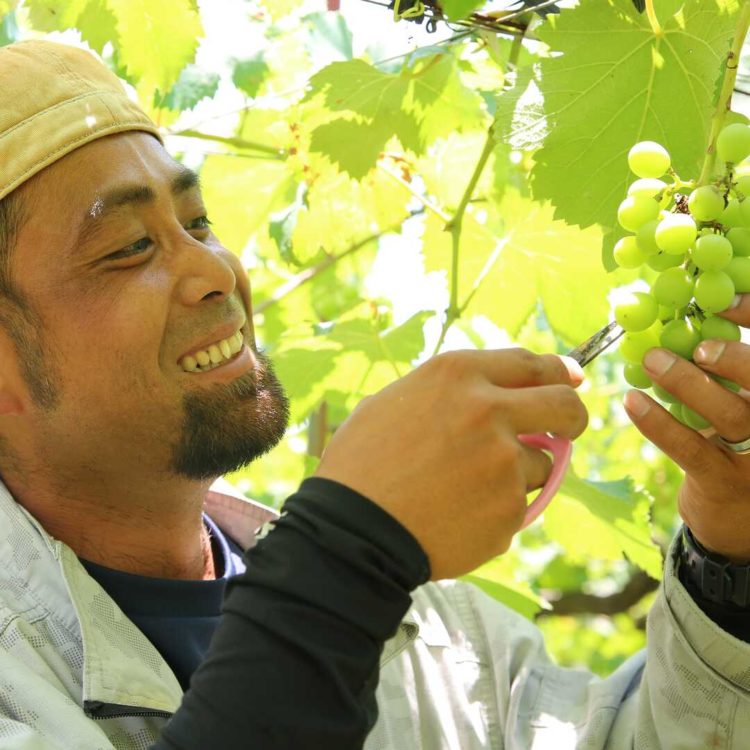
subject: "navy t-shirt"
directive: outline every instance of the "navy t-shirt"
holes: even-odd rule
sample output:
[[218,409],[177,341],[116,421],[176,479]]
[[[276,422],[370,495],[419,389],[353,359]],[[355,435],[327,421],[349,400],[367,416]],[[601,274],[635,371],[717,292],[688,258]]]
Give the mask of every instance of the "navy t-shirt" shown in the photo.
[[145,634],[172,669],[184,691],[188,689],[191,676],[205,656],[220,618],[226,583],[229,577],[246,572],[242,549],[230,538],[224,535],[204,512],[203,519],[210,536],[217,578],[213,580],[184,580],[164,579],[137,575],[111,569],[81,558],[81,562],[89,573],[113,599],[128,618]]

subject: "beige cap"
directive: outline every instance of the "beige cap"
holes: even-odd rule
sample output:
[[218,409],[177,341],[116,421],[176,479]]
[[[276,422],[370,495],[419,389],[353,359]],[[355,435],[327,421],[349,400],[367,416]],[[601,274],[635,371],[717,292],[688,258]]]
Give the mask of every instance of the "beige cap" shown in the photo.
[[35,174],[77,148],[96,139],[119,132],[137,130],[151,133],[161,140],[157,127],[137,105],[129,99],[119,79],[89,52],[53,42],[33,40],[13,44],[0,48],[0,200]]

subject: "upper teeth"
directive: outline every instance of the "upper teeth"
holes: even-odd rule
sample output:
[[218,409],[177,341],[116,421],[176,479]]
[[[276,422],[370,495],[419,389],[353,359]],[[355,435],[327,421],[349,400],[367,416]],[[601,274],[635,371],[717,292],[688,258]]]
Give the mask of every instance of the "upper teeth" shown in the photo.
[[179,363],[183,370],[188,372],[203,371],[212,369],[230,359],[242,349],[244,343],[242,333],[238,330],[234,335],[210,345],[207,349],[197,351],[182,358]]

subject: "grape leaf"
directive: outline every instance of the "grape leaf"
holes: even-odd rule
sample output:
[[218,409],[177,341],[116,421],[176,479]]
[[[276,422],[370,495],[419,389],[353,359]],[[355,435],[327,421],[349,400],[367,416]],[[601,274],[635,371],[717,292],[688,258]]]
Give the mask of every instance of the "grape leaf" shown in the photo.
[[269,220],[270,215],[286,206],[294,197],[296,186],[293,173],[286,161],[242,158],[231,155],[214,154],[207,157],[201,170],[204,198],[218,236],[226,246],[237,253],[241,253],[251,236]]
[[195,65],[188,65],[183,70],[178,80],[164,98],[155,102],[155,106],[165,107],[174,111],[182,111],[192,109],[203,99],[214,96],[218,88],[220,78],[218,74],[207,71]]
[[685,4],[675,17],[669,13],[682,3],[661,3],[658,11],[665,34],[656,38],[646,17],[638,14],[629,0],[582,0],[579,7],[550,18],[537,34],[556,54],[542,60],[535,69],[526,71],[506,103],[500,96],[498,131],[517,147],[538,148],[531,180],[534,194],[539,200],[549,199],[555,207],[555,217],[585,227],[597,222],[610,230],[615,224],[616,210],[631,179],[625,158],[630,147],[641,139],[657,140],[670,151],[676,171],[685,179],[696,178],[705,145],[715,83],[733,35],[737,0],[698,0]]
[[[289,391],[293,420],[300,421],[323,399],[333,392],[345,393],[351,409],[361,397],[379,390],[409,370],[412,362],[418,357],[424,346],[423,326],[428,313],[418,313],[399,326],[382,332],[371,315],[363,316],[363,310],[369,310],[369,305],[364,305],[341,317],[329,333],[310,337],[301,332],[290,331],[282,339],[273,357],[281,381]],[[314,358],[315,366],[309,365]]]
[[262,84],[269,71],[268,65],[265,61],[263,52],[261,51],[252,57],[247,59],[235,62],[234,70],[232,79],[234,84],[241,90],[251,97],[256,97]]
[[353,39],[352,34],[342,14],[326,12],[320,12],[305,16],[303,20],[310,28],[307,40],[308,51],[318,59],[322,55],[324,59],[341,59],[350,60],[353,56]]
[[397,74],[383,73],[361,60],[333,63],[313,76],[306,102],[322,93],[326,104],[332,111],[343,113],[335,120],[321,125],[313,131],[311,148],[326,155],[355,178],[360,178],[373,166],[384,146],[395,135],[403,147],[418,154],[423,152],[427,145],[439,137],[476,128],[483,124],[485,117],[479,96],[464,87],[459,77],[452,55],[436,54],[429,57],[418,59],[412,67]]
[[43,31],[59,31],[67,29],[76,25],[76,21],[86,5],[87,0],[27,0],[26,4],[29,10],[29,20],[36,29]]
[[485,4],[485,0],[441,0],[440,6],[447,17],[452,20],[459,20],[465,18]]
[[89,44],[91,48],[102,54],[105,46],[110,42],[114,45],[118,44],[116,28],[117,20],[107,4],[107,0],[90,0],[75,23],[81,32],[83,40]]
[[117,21],[117,29],[120,47],[120,61],[126,67],[129,74],[137,79],[144,90],[169,91],[176,81],[185,65],[193,61],[199,40],[203,33],[202,25],[189,0],[161,0],[157,3],[146,0],[106,0]]
[[[551,207],[524,198],[517,190],[508,188],[498,211],[499,218],[481,224],[476,217],[482,214],[470,208],[464,218],[459,256],[460,268],[459,305],[472,295],[466,309],[466,315],[483,314],[514,337],[540,300],[550,325],[559,336],[571,343],[577,343],[589,336],[606,322],[608,314],[607,292],[612,282],[599,262],[600,233],[595,227],[584,231],[553,220]],[[428,216],[423,244],[427,271],[450,267],[451,241],[438,220]]]
[[533,591],[529,585],[521,582],[514,576],[513,561],[507,556],[501,556],[493,559],[482,565],[470,574],[463,576],[462,580],[475,585],[486,593],[530,620],[542,609],[550,609],[549,605]]
[[619,560],[623,555],[653,578],[661,578],[662,562],[660,550],[652,541],[649,518],[650,498],[642,491],[636,491],[630,478],[614,482],[591,482],[578,477],[570,469],[564,480],[559,494],[544,512],[544,528],[549,537],[563,545],[571,561],[584,562],[589,559]]

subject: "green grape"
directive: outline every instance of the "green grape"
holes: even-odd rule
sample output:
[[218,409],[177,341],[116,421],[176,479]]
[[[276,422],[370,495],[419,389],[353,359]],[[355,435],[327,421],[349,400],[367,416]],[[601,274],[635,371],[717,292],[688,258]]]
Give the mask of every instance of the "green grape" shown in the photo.
[[701,326],[701,337],[703,340],[710,339],[720,339],[738,341],[741,339],[741,331],[739,326],[731,321],[716,316],[712,316],[705,319]]
[[698,238],[691,254],[691,258],[697,267],[703,270],[719,270],[728,265],[733,256],[733,251],[731,243],[723,235],[715,234],[707,234]]
[[628,154],[628,164],[633,173],[642,178],[659,178],[669,169],[671,161],[668,153],[664,147],[654,141],[644,141],[636,144],[631,148]]
[[726,237],[730,242],[734,251],[734,255],[739,256],[750,256],[750,230],[743,227],[734,227],[727,232]]
[[667,188],[667,184],[661,180],[654,178],[641,178],[632,182],[627,191],[627,196],[645,197],[654,199]]
[[750,125],[750,118],[743,114],[735,111],[730,110],[726,113],[724,122],[727,125],[738,122],[743,124]]
[[683,405],[678,402],[674,402],[670,404],[669,409],[670,414],[683,424],[686,424],[683,416]]
[[618,220],[621,226],[629,231],[635,232],[645,223],[654,219],[659,215],[659,205],[653,198],[633,196],[624,199],[618,209]]
[[683,404],[682,409],[682,417],[685,424],[695,430],[704,430],[711,427],[711,423],[698,413]]
[[728,379],[709,373],[708,373],[711,378],[724,387],[729,390],[736,393],[740,391],[741,389],[740,385]]
[[734,257],[729,263],[724,270],[731,279],[734,285],[734,289],[736,293],[745,293],[750,292],[750,257]]
[[657,254],[659,249],[655,239],[655,232],[660,220],[661,219],[654,219],[642,225],[636,232],[636,240],[643,253],[648,256]]
[[697,228],[694,219],[687,214],[679,214],[675,213],[667,216],[660,221],[655,233],[656,242],[660,249],[671,255],[684,255],[696,240]]
[[689,303],[693,295],[694,279],[683,267],[675,267],[666,270],[658,276],[652,288],[652,294],[659,304],[674,308],[681,308]]
[[662,251],[657,254],[648,256],[646,262],[647,265],[654,270],[661,272],[673,267],[680,266],[684,260],[684,255],[681,256],[668,254]]
[[716,150],[719,157],[722,161],[735,164],[740,162],[750,154],[750,126],[738,123],[734,123],[724,127],[718,135],[716,143]]
[[646,260],[647,256],[640,248],[637,243],[634,235],[629,235],[620,239],[616,244],[613,251],[613,256],[617,264],[622,268],[631,269],[640,267]]
[[668,391],[662,387],[655,383],[654,382],[652,389],[654,393],[662,402],[672,404],[678,403],[677,397],[672,394]]
[[720,216],[719,221],[723,226],[731,228],[744,226],[745,222],[740,203],[737,199],[731,199],[728,203],[724,210]]
[[700,222],[716,220],[724,209],[724,199],[716,188],[710,185],[707,185],[696,188],[690,196],[688,200],[688,204],[691,214],[695,220]]
[[739,201],[739,206],[740,214],[743,220],[743,225],[746,226],[750,225],[750,195]]
[[686,359],[691,359],[694,350],[701,340],[700,334],[692,322],[693,321],[683,319],[681,320],[672,320],[665,324],[660,336],[660,344],[661,346]]
[[647,351],[652,348],[659,346],[659,334],[662,328],[661,324],[658,320],[657,322],[645,330],[638,332],[626,332],[621,339],[619,348],[622,355],[628,362],[633,363],[640,364]]
[[697,304],[706,312],[720,312],[730,307],[735,295],[735,287],[732,279],[725,271],[718,270],[714,271],[703,271],[695,282],[694,297]]
[[737,178],[736,189],[737,192],[740,193],[747,198],[750,197],[750,175],[744,175]]
[[645,330],[657,320],[658,306],[655,299],[649,294],[642,292],[630,292],[625,295],[620,303],[615,306],[614,314],[617,322],[625,331],[635,332]]
[[626,381],[635,388],[644,389],[651,387],[652,382],[641,365],[636,363],[627,363],[624,368],[624,376]]

